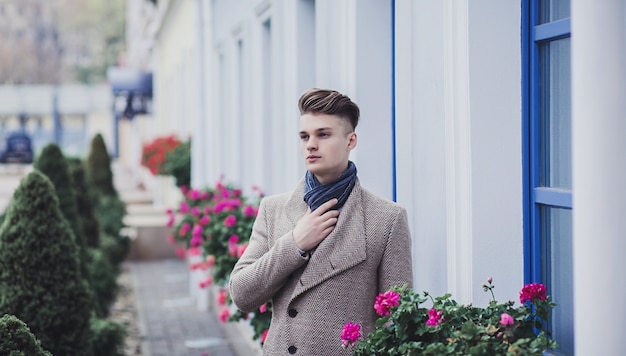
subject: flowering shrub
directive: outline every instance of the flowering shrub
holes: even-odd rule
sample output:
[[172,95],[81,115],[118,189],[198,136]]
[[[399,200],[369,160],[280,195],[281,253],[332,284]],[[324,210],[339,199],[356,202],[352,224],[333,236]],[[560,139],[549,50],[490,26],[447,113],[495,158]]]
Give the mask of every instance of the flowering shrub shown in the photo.
[[[521,307],[514,307],[515,302],[496,303],[493,293],[494,286],[490,277],[482,289],[490,292],[493,298],[485,308],[457,304],[448,293],[434,299],[427,291],[420,294],[406,287],[396,287],[378,296],[373,306],[380,317],[376,323],[376,330],[363,339],[360,330],[360,326],[351,321],[346,324],[341,333],[341,341],[345,347],[354,346],[354,355],[383,355],[387,356],[400,355],[542,355],[545,350],[557,348],[556,342],[550,338],[545,328],[551,309],[556,306],[546,294],[546,287],[541,284],[527,284],[520,292]],[[433,304],[429,309],[421,305],[429,301]]]
[[[168,226],[172,228],[169,242],[182,244],[187,250],[186,255],[202,253],[203,258],[189,266],[193,270],[199,269],[204,270],[211,268],[211,275],[198,283],[200,288],[205,288],[211,285],[226,286],[229,277],[236,263],[246,249],[258,211],[258,205],[263,195],[259,188],[253,188],[259,195],[252,198],[243,197],[241,189],[226,185],[219,181],[215,187],[199,190],[180,187],[184,197],[176,210],[168,210],[169,217]],[[223,288],[218,292],[217,303],[221,308],[219,315],[221,322],[248,320],[254,329],[253,339],[264,342],[271,319],[271,304],[266,303],[255,312],[247,314],[237,311],[231,315],[228,306],[232,304],[227,288]]]
[[179,139],[172,135],[164,137],[157,137],[152,142],[145,144],[142,148],[141,165],[149,169],[151,173],[155,175],[162,174],[170,174],[164,166],[167,158],[167,154],[172,152],[179,146],[183,144]]

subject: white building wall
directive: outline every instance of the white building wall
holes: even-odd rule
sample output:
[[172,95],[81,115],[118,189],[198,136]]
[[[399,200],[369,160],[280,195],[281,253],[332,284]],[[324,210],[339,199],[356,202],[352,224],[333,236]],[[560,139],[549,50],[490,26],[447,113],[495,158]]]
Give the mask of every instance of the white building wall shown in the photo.
[[164,6],[170,6],[159,26],[155,50],[154,101],[154,110],[155,124],[153,128],[152,137],[174,134],[184,140],[191,136],[194,130],[192,124],[197,108],[195,104],[194,90],[197,77],[195,73],[196,59],[195,4],[194,0],[177,0],[166,2]]
[[360,144],[351,158],[356,162],[363,185],[388,199],[393,197],[392,144],[392,104],[396,108],[397,200],[409,210],[412,231],[416,288],[439,294],[449,291],[460,301],[487,302],[481,287],[487,277],[494,276],[501,300],[514,299],[523,282],[522,200],[520,7],[514,4],[485,0],[468,3],[452,1],[396,0],[396,69],[395,84],[396,102],[392,103],[392,48],[391,1],[365,0],[314,0],[238,1],[216,0],[205,6],[206,83],[206,116],[202,135],[206,152],[202,159],[193,159],[193,170],[202,170],[203,184],[213,184],[221,177],[247,190],[258,184],[268,195],[290,190],[303,175],[304,169],[299,154],[297,134],[298,122],[297,99],[304,90],[313,86],[334,88],[351,96],[362,108],[362,120],[357,129]]
[[409,209],[414,237],[413,253],[416,289],[439,294],[449,291],[461,302],[486,303],[488,299],[480,288],[488,276],[494,276],[500,300],[514,299],[523,282],[522,214],[521,95],[520,8],[518,4],[489,1],[462,2],[398,0],[396,6],[396,105],[398,164],[397,178],[398,201]]
[[496,297],[500,300],[518,300],[518,293],[523,285],[523,182],[521,91],[521,12],[519,2],[486,0],[470,1],[468,6],[470,99],[471,133],[471,189],[472,201],[470,206],[472,219],[472,292],[473,300],[481,305],[486,305],[489,296],[480,289],[487,277],[492,276],[497,287]]
[[[395,0],[395,79],[391,74],[391,0],[213,0],[162,0],[168,11],[159,31],[156,48],[155,89],[159,132],[192,133],[202,142],[194,145],[193,158],[194,186],[214,183],[221,176],[246,190],[257,184],[268,194],[290,190],[305,172],[298,151],[298,124],[297,99],[304,90],[313,86],[334,88],[351,96],[362,108],[362,121],[358,127],[359,145],[353,156],[365,187],[388,198],[393,194],[391,108],[396,110],[397,201],[408,209],[413,239],[415,287],[438,295],[450,291],[458,301],[484,305],[489,298],[480,287],[487,277],[494,276],[498,301],[515,300],[523,281],[522,102],[520,3],[494,0],[457,1]],[[572,1],[572,59],[573,107],[574,246],[577,352],[598,351],[596,340],[603,340],[606,354],[620,347],[618,334],[625,329],[619,312],[604,320],[615,334],[606,334],[607,328],[593,329],[591,304],[607,304],[625,288],[619,273],[619,251],[623,251],[623,190],[624,163],[615,152],[624,152],[623,128],[623,77],[625,16],[623,1],[608,2],[600,6],[582,1]],[[600,299],[597,291],[585,287],[600,280],[615,290]],[[189,95],[193,86],[203,89],[202,96]],[[611,96],[595,89],[610,86]]]
[[218,1],[212,3],[211,11],[213,78],[208,95],[218,99],[208,111],[206,135],[213,139],[217,164],[204,166],[209,184],[223,175],[225,180],[239,184],[245,189],[257,184],[268,194],[289,191],[305,173],[299,154],[297,100],[304,90],[314,86],[333,88],[350,95],[362,108],[362,121],[357,130],[361,142],[352,158],[356,162],[363,181],[371,190],[388,198],[392,198],[391,140],[391,1],[343,1],[339,3],[327,0],[269,1]]

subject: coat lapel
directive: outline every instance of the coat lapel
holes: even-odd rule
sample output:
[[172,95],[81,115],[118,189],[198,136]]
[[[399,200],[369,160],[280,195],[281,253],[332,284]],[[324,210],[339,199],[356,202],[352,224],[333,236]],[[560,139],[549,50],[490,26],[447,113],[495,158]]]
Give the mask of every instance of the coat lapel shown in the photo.
[[[346,270],[364,261],[366,257],[366,239],[361,189],[358,179],[351,193],[340,213],[336,227],[328,237],[320,243],[311,256],[309,261],[292,296],[292,300],[309,289]],[[295,221],[301,217],[301,213]]]

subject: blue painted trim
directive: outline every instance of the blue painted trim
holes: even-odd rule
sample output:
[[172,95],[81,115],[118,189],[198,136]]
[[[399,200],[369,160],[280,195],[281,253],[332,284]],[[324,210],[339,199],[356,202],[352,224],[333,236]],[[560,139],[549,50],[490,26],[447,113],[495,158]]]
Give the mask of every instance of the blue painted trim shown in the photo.
[[569,190],[565,190],[553,188],[542,187],[534,188],[534,200],[536,204],[548,205],[554,207],[572,209],[572,192]]
[[531,211],[530,206],[531,202],[530,193],[530,139],[529,129],[530,113],[529,109],[530,91],[530,85],[529,81],[530,75],[530,54],[529,49],[531,41],[530,38],[530,11],[529,0],[522,1],[521,18],[521,40],[522,66],[521,70],[522,76],[522,118],[522,173],[523,195],[523,249],[524,271],[524,283],[530,283],[532,270],[531,265],[532,248],[531,241],[531,225],[530,221]]
[[540,90],[541,86],[539,69],[541,65],[539,55],[539,48],[541,43],[571,36],[571,22],[570,18],[559,20],[544,24],[538,25],[539,21],[539,0],[522,0],[522,76],[523,103],[522,112],[524,122],[523,129],[523,146],[524,191],[524,277],[525,283],[537,282],[544,283],[548,282],[542,280],[541,267],[546,261],[541,260],[542,233],[541,220],[542,207],[553,206],[563,208],[572,208],[572,195],[570,191],[542,187],[540,174],[541,168],[541,118]]
[[540,41],[553,40],[564,37],[569,37],[571,30],[571,22],[570,18],[560,20],[535,26],[534,29],[534,41]]
[[528,38],[529,50],[529,98],[529,146],[529,188],[530,199],[529,206],[530,212],[529,216],[530,226],[530,255],[528,260],[530,271],[528,278],[527,283],[538,282],[542,283],[541,270],[542,263],[541,256],[541,211],[534,199],[534,187],[540,186],[540,143],[541,139],[540,135],[541,131],[540,124],[540,93],[539,89],[541,86],[539,68],[539,44],[535,38],[535,24],[539,23],[539,1],[535,0],[530,0],[529,16],[527,25],[530,30],[530,37]]
[[537,2],[532,0],[522,0],[522,122],[523,182],[524,206],[523,210],[524,246],[524,283],[540,282],[541,270],[541,263],[540,212],[534,200],[534,192],[533,188],[539,186],[539,156],[538,152],[540,140],[539,114],[540,110],[539,99],[539,91],[532,88],[539,88],[539,73],[538,66],[539,60],[538,45],[534,38],[534,24],[538,23],[538,15]]
[[391,57],[392,57],[391,64],[391,115],[392,137],[392,199],[395,203],[397,200],[397,151],[396,144],[397,146],[396,137],[396,116],[395,99],[396,97],[395,86],[396,88],[395,77],[396,72],[395,63],[395,0],[391,0],[391,52],[392,50]]

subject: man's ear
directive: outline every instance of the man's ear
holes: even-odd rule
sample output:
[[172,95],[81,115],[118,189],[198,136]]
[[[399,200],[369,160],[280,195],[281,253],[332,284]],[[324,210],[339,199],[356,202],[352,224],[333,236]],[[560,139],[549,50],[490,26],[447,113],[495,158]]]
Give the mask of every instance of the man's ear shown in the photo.
[[357,144],[357,136],[356,132],[351,132],[349,135],[349,136],[348,148],[351,150],[355,148]]

